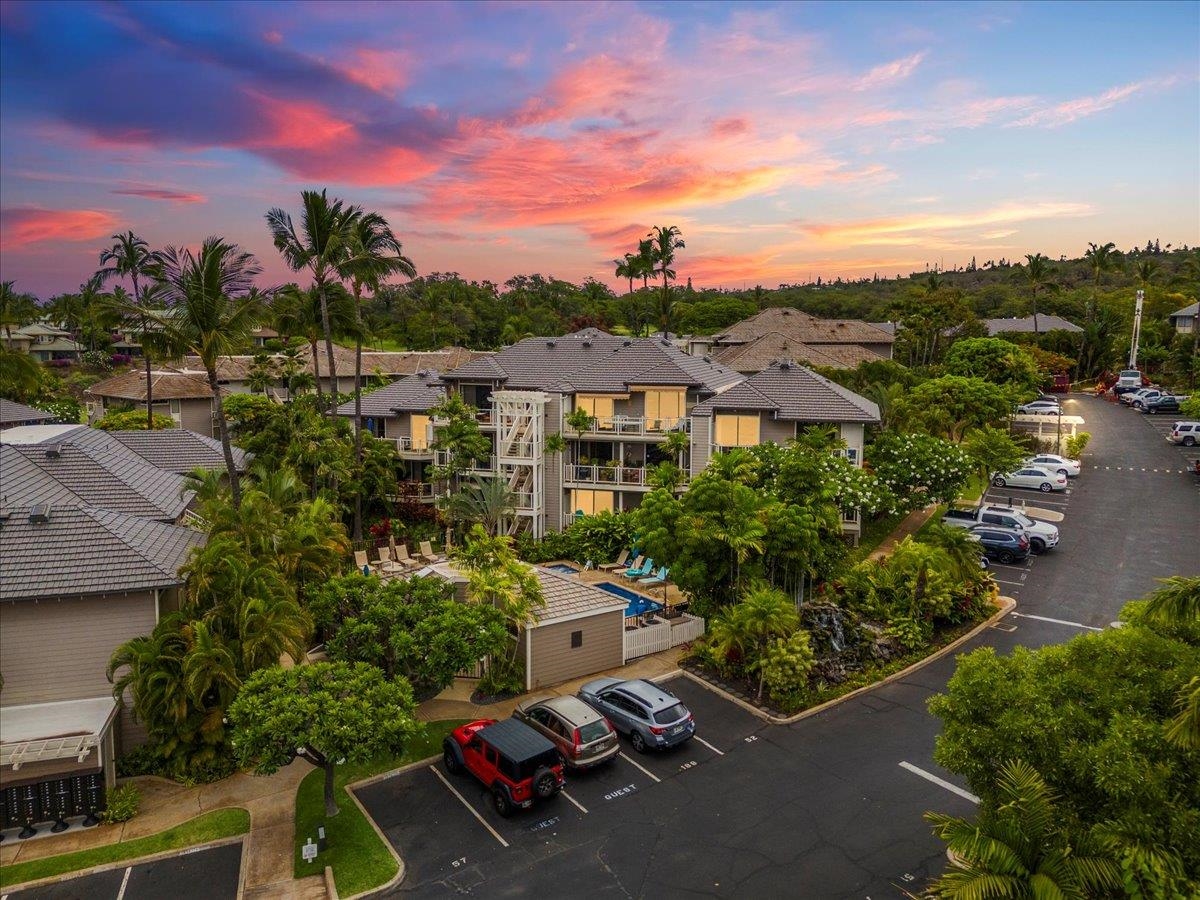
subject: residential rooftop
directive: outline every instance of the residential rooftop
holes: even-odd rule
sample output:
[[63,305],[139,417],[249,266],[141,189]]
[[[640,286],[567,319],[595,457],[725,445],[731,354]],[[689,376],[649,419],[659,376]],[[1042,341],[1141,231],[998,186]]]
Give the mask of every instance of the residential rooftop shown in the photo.
[[783,360],[775,363],[724,392],[696,406],[691,413],[695,416],[710,416],[721,411],[750,410],[772,411],[776,419],[816,423],[829,421],[875,423],[880,420],[878,405],[791,360]]
[[[1009,318],[991,318],[982,320],[990,335],[1005,333],[1035,333],[1034,316],[1030,316]],[[1060,330],[1073,333],[1081,333],[1083,328],[1057,315],[1038,314],[1037,319],[1037,332],[1044,333],[1050,331]]]
[[[381,388],[362,395],[361,402],[362,416],[385,417],[403,412],[424,412],[440,403],[445,397],[445,388],[439,373],[435,371],[427,371],[405,377]],[[355,408],[353,400],[338,407],[338,415],[353,416]]]
[[723,345],[747,343],[772,332],[780,332],[805,344],[843,344],[852,343],[875,344],[890,344],[894,342],[894,336],[866,322],[859,320],[822,319],[791,307],[769,307],[713,336],[714,345]]
[[0,426],[19,424],[32,424],[52,421],[57,417],[53,414],[12,400],[0,397]]
[[[206,378],[200,373],[182,371],[170,368],[159,368],[151,370],[151,379],[154,401],[212,398],[212,393]],[[140,402],[146,402],[146,374],[142,371],[131,370],[111,377],[92,385],[87,391],[91,396]]]
[[713,360],[739,372],[748,374],[761,371],[780,359],[790,359],[804,364],[832,368],[853,368],[864,362],[885,359],[882,355],[860,344],[834,344],[810,345],[782,332],[774,331],[748,342],[718,348],[712,355]]

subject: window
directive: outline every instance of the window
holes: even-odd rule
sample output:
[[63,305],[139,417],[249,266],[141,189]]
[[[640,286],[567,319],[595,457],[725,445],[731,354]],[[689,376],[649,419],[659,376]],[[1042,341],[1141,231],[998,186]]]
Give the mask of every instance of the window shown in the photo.
[[585,515],[593,515],[602,511],[614,511],[614,495],[613,491],[595,490],[575,490],[571,491],[571,507],[572,513],[581,511]]
[[430,422],[430,416],[414,414],[410,416],[411,439],[411,445],[413,450],[421,450],[428,449],[429,442],[428,433]]
[[570,641],[570,645],[572,649],[583,647],[583,630],[578,630],[571,633]]
[[532,710],[529,714],[529,718],[537,724],[548,725],[550,721],[550,716],[547,710],[540,708]]
[[614,412],[614,398],[610,396],[586,395],[576,395],[575,408],[584,410],[598,420],[597,428],[611,429]]
[[715,444],[722,447],[746,447],[755,446],[760,442],[759,433],[760,418],[757,414],[749,415],[719,414],[715,417]]
[[661,390],[645,390],[644,414],[648,427],[666,429],[672,428],[685,414],[685,391],[665,389]]
[[676,704],[666,709],[655,712],[653,719],[656,724],[669,724],[677,721],[683,718],[687,715],[687,709],[681,704]]

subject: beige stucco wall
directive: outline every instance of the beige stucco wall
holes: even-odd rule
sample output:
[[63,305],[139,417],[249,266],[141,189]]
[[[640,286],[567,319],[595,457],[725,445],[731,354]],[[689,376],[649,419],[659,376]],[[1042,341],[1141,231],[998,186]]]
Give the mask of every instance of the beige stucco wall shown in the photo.
[[[554,684],[621,666],[623,662],[623,611],[615,610],[593,616],[540,626],[530,631],[530,689]],[[571,634],[576,631],[583,631],[582,647],[571,648]]]
[[[0,705],[9,706],[108,696],[112,689],[104,673],[114,649],[129,638],[149,633],[155,625],[155,603],[152,591],[53,600],[24,600],[0,603],[0,669],[5,681]],[[145,741],[145,729],[133,720],[128,701],[118,723],[122,750]]]

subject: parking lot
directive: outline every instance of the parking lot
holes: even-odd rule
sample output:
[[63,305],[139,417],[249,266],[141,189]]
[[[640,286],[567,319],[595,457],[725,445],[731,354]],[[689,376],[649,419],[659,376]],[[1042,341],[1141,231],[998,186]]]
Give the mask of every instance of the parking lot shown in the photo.
[[[440,763],[394,777],[358,792],[409,867],[395,894],[429,895],[486,890],[489,896],[580,893],[590,896],[781,896],[902,898],[944,867],[944,849],[921,816],[928,809],[970,816],[977,804],[964,782],[931,759],[938,725],[924,706],[954,672],[955,658],[948,655],[908,676],[787,727],[769,725],[682,675],[668,684],[696,714],[698,739],[665,754],[637,755],[622,738],[623,756],[593,774],[569,775],[565,794],[505,821],[493,812],[485,790],[469,776],[451,777]],[[1142,596],[1167,574],[1200,574],[1195,525],[1200,495],[1174,449],[1158,431],[1165,423],[1093,397],[1076,397],[1092,439],[1082,475],[1064,492],[1044,495],[1035,490],[990,489],[989,502],[1013,501],[1063,514],[1060,546],[1018,565],[993,567],[1004,593],[1018,599],[1017,610],[964,647],[993,646],[998,652],[1059,642],[1109,626],[1126,600]]]
[[1178,463],[1178,468],[1173,467],[1168,460],[1166,466],[1150,466],[1150,472],[1154,474],[1180,474],[1193,476],[1193,483],[1200,493],[1200,479],[1194,479],[1195,463],[1200,457],[1200,446],[1194,445],[1190,447],[1171,443],[1165,439],[1171,431],[1174,422],[1186,419],[1178,413],[1155,415],[1144,414],[1124,407],[1128,417],[1141,420],[1142,426],[1153,431],[1162,442],[1163,446],[1172,450],[1172,456]]
[[206,900],[210,898],[236,898],[238,893],[242,845],[241,840],[213,848],[189,851],[176,856],[138,865],[114,869],[5,895],[6,900],[163,900]]

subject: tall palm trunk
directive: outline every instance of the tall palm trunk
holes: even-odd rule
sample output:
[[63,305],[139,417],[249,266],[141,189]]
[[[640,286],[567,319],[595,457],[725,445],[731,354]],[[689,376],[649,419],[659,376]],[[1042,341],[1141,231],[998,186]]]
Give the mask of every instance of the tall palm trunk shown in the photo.
[[1034,327],[1035,338],[1040,335],[1037,302],[1037,287],[1035,286],[1032,291],[1032,312]]
[[[333,348],[331,324],[326,293],[326,282],[324,272],[320,271],[316,279],[316,285],[319,295],[322,324],[324,334],[331,387],[330,392],[330,404],[327,413],[332,416],[335,412],[338,387],[335,358]],[[316,377],[319,384],[319,369]]]
[[353,540],[358,541],[362,539],[363,512],[363,495],[361,471],[363,460],[362,424],[361,407],[362,319],[360,297],[360,286],[356,280],[353,286],[355,309],[356,338],[354,380],[354,446],[356,466],[358,470],[359,489],[355,493],[353,524]]
[[206,362],[206,369],[218,425],[223,454],[230,483],[232,501],[235,509],[240,508],[241,498],[240,480],[234,462],[228,426],[224,412],[222,398],[215,365]]
[[[141,322],[142,326],[142,347],[145,364],[146,382],[147,430],[154,430],[153,415],[153,395],[152,368],[147,338],[148,320],[144,315]],[[135,304],[140,305],[140,296],[138,278],[135,271],[132,275],[133,299]]]
[[319,368],[319,354],[317,341],[310,341],[310,347],[312,356],[314,371],[314,385],[318,403],[318,409],[323,408],[323,394],[320,383]]

